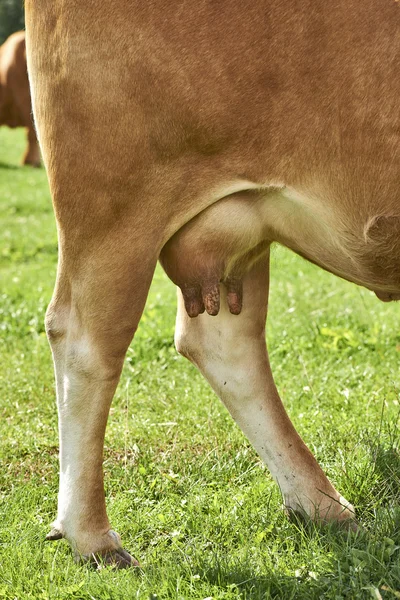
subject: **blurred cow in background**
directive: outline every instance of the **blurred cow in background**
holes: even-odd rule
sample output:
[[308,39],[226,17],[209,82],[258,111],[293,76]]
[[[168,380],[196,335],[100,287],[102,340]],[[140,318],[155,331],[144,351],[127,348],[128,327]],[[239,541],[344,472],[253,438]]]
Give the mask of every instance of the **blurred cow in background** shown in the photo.
[[28,145],[23,158],[23,164],[37,167],[40,166],[40,153],[31,116],[31,100],[27,72],[25,41],[25,32],[21,31],[11,35],[0,48],[0,125],[5,125],[12,128],[19,127],[27,127]]

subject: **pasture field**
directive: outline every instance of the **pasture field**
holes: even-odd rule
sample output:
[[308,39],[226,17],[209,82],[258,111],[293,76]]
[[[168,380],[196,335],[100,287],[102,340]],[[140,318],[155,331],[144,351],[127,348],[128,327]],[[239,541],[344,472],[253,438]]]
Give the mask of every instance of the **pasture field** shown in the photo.
[[58,245],[45,171],[18,167],[24,144],[24,132],[1,129],[0,134],[0,330],[0,599],[80,599],[84,600],[149,599],[326,599],[400,598],[400,439],[399,418],[400,306],[381,304],[372,293],[335,278],[280,247],[273,251],[268,338],[273,372],[288,411],[300,433],[338,489],[356,505],[362,530],[357,534],[290,523],[280,509],[281,497],[266,468],[196,369],[174,351],[175,289],[158,268],[137,336],[128,353],[123,375],[111,410],[105,448],[105,482],[108,510],[113,527],[122,535],[125,547],[141,560],[142,570],[96,570],[74,564],[67,543],[43,541],[56,510],[58,441],[52,365],[43,325],[44,310],[50,299],[55,276]]

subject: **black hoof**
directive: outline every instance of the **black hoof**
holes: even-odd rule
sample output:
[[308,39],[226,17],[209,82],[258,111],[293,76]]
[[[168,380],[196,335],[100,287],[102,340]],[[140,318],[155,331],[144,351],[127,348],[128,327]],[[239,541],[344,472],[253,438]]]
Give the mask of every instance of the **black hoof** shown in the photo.
[[58,529],[54,528],[47,534],[45,539],[49,541],[53,541],[58,540],[63,538],[63,536],[61,532]]
[[139,562],[134,558],[126,551],[122,548],[115,550],[111,550],[103,554],[99,555],[92,554],[88,561],[96,568],[101,569],[107,567],[112,567],[118,569],[124,569],[132,567],[140,567]]

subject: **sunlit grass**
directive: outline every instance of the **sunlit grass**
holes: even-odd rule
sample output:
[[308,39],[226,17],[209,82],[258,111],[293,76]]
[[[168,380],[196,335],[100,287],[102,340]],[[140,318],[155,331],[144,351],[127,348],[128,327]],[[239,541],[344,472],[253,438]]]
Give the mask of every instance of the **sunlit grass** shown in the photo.
[[51,297],[57,259],[56,232],[44,170],[18,167],[24,144],[23,131],[0,131],[0,330],[0,598],[68,599],[160,598],[283,598],[396,598],[400,590],[400,522],[399,387],[398,366],[400,354],[399,305],[383,305],[370,293],[331,276],[279,247],[273,251],[268,341],[273,371],[285,404],[298,429],[333,482],[356,506],[364,531],[357,535],[297,526],[288,522],[280,509],[281,497],[267,470],[195,368],[176,354],[173,345],[175,289],[158,269],[136,339],[130,349],[111,413],[105,448],[105,480],[108,509],[113,526],[122,534],[125,547],[140,559],[143,569],[139,572],[91,571],[85,566],[74,565],[66,542],[43,542],[56,509],[58,443],[52,365],[43,325],[44,310]]

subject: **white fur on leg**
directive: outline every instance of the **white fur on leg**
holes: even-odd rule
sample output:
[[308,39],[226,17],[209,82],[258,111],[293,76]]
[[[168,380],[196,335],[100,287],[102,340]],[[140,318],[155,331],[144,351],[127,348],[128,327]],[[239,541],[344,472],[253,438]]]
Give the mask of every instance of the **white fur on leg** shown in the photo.
[[195,363],[224,403],[237,423],[254,446],[280,487],[287,508],[304,513],[318,520],[345,520],[352,516],[353,508],[333,487],[294,428],[282,404],[275,386],[269,364],[265,340],[266,292],[268,288],[268,266],[264,272],[256,272],[245,282],[243,296],[243,311],[238,316],[230,314],[222,292],[220,313],[213,317],[203,314],[192,320],[185,313],[183,300],[180,293],[176,333],[176,344],[179,351]]
[[60,344],[53,344],[53,353],[57,383],[57,398],[59,418],[60,452],[60,474],[57,517],[53,525],[70,542],[76,559],[88,557],[94,552],[98,553],[115,551],[121,548],[120,536],[111,530],[105,510],[102,467],[104,433],[110,404],[119,376],[111,377],[96,358],[96,350],[88,340],[83,338],[74,343],[64,341]]

